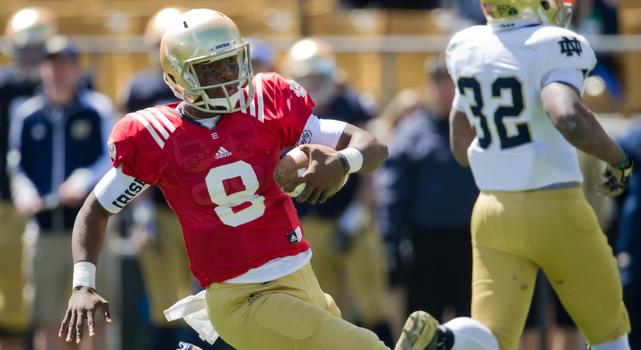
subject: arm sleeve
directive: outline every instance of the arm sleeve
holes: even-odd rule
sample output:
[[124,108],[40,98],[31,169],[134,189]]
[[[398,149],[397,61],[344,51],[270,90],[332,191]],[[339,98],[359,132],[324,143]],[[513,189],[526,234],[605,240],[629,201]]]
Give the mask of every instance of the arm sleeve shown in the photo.
[[584,76],[582,72],[578,70],[574,69],[566,68],[551,71],[542,78],[541,84],[541,88],[553,82],[557,82],[564,83],[573,87],[581,94],[583,93],[584,83]]
[[94,193],[99,203],[108,211],[113,214],[120,212],[125,206],[144,191],[150,186],[131,176],[124,174],[120,168],[113,168],[103,176],[94,189]]
[[308,118],[302,132],[299,137],[298,141],[298,145],[311,143],[312,144],[321,144],[333,148],[335,148],[340,138],[347,123],[341,121],[329,119],[322,119],[312,114]]

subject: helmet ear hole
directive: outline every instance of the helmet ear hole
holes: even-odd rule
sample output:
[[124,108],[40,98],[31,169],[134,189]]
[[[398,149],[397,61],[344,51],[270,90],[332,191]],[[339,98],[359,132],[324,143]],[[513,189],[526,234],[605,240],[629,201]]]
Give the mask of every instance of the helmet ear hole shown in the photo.
[[540,3],[544,10],[548,11],[550,8],[551,7],[548,1],[541,1]]

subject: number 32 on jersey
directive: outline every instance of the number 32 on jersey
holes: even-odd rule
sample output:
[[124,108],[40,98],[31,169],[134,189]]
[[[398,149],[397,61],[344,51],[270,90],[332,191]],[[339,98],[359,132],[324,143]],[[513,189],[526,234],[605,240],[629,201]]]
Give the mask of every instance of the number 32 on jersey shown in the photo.
[[[498,137],[501,149],[505,149],[519,146],[523,144],[531,142],[531,137],[529,128],[527,122],[515,123],[516,134],[509,136],[505,123],[505,118],[518,118],[522,113],[524,109],[524,102],[521,83],[516,77],[501,77],[494,80],[490,87],[493,98],[499,99],[502,98],[505,91],[509,92],[511,104],[500,105],[494,110],[491,120],[483,113],[484,103],[481,85],[477,79],[472,77],[462,77],[457,80],[457,87],[461,95],[466,95],[471,102],[470,108],[473,115],[479,119],[480,132],[476,130],[479,140],[479,144],[483,149],[487,149],[492,143],[496,135]],[[488,123],[494,123],[494,129],[498,135],[492,134]],[[473,96],[468,96],[469,92]]]

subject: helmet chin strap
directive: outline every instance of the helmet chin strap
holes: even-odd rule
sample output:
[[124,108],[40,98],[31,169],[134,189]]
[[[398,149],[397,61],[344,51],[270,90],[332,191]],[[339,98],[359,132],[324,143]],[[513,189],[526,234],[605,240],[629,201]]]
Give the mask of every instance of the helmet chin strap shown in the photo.
[[234,109],[240,99],[240,95],[243,93],[243,89],[238,89],[235,93],[229,96],[229,98],[223,97],[225,98],[207,98],[207,105],[213,108],[220,107],[227,109]]

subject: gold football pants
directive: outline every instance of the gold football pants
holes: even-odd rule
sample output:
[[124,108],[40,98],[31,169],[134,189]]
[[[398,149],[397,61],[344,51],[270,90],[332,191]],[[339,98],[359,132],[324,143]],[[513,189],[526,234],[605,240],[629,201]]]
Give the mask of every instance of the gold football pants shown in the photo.
[[[305,229],[305,238],[313,247],[312,265],[322,289],[334,297],[340,309],[350,316],[354,311],[357,317],[366,327],[388,322],[389,316],[389,302],[386,297],[386,285],[387,286],[381,240],[372,219],[361,231],[354,234],[350,248],[344,253],[339,252],[335,246],[336,220],[332,219],[323,219],[312,215],[308,215],[301,218],[302,225]],[[346,309],[350,305],[353,310]]]
[[246,284],[216,283],[210,285],[207,289],[206,297],[209,317],[215,329],[226,342],[240,350],[295,350],[299,349],[318,350],[361,350],[388,349],[373,332],[356,326],[342,319],[338,308],[331,297],[322,291],[309,263],[305,267],[291,274],[270,282]]
[[630,330],[628,316],[622,300],[622,292],[615,258],[598,224],[595,214],[584,198],[579,187],[567,189],[523,192],[482,192],[477,199],[472,216],[473,269],[472,298],[472,317],[489,327],[497,338],[502,350],[517,349],[532,297],[537,270],[541,268],[545,273],[564,306],[590,344],[598,344],[615,340]]

